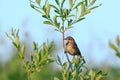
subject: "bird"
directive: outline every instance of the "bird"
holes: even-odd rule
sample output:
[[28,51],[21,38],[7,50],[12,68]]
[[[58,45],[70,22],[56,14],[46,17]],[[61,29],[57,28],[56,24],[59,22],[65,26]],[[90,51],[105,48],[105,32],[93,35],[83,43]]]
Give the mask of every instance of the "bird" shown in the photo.
[[[73,37],[69,36],[63,39],[66,40],[65,48],[64,53],[68,53],[73,56],[77,55],[78,56],[81,58],[82,58],[82,55]],[[86,63],[86,62],[83,58],[83,62]]]

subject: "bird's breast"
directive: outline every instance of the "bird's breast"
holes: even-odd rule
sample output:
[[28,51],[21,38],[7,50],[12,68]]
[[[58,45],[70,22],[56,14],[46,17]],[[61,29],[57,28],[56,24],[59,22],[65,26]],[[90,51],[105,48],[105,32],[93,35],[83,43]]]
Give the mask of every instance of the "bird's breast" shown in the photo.
[[67,49],[69,53],[69,54],[74,55],[76,54],[76,50],[72,47],[74,46],[70,44],[67,45]]

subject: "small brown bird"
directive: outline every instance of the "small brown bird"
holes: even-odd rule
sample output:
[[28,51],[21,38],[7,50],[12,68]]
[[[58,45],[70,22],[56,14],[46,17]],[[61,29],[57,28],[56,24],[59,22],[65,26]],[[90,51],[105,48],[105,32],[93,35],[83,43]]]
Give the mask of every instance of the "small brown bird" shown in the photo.
[[[74,39],[70,36],[67,37],[63,40],[66,40],[65,51],[65,53],[69,53],[69,54],[74,56],[77,55],[81,57],[82,57],[81,53]],[[85,62],[85,60],[83,59],[84,64]]]

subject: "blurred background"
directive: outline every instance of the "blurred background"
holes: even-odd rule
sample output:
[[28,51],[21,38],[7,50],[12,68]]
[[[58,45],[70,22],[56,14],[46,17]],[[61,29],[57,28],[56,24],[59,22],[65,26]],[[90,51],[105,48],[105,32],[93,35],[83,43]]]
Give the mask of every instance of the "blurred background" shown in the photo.
[[[62,39],[61,33],[54,31],[54,27],[47,25],[43,24],[43,20],[44,20],[39,13],[34,10],[30,7],[29,0],[12,0],[8,1],[4,0],[0,0],[0,80],[27,80],[26,73],[19,63],[18,57],[17,56],[16,51],[11,42],[7,37],[6,38],[5,32],[11,33],[10,32],[12,28],[19,29],[20,29],[20,39],[25,42],[25,43],[27,47],[27,53],[31,53],[31,47],[33,40],[39,43],[40,46],[43,42],[52,41],[52,39],[55,43],[55,50],[53,53],[54,56],[59,55],[63,61],[66,61],[66,57],[63,53],[61,38]],[[119,16],[120,12],[118,8],[120,7],[119,2],[120,4],[120,1],[110,0],[109,2],[105,0],[96,0],[96,5],[100,3],[104,4],[103,5],[96,9],[86,16],[86,19],[74,25],[74,27],[66,32],[64,36],[73,36],[84,57],[86,61],[86,66],[91,69],[92,68],[98,68],[105,71],[106,72],[108,72],[108,76],[105,80],[120,80],[120,59],[116,56],[114,51],[109,48],[108,43],[110,41],[114,41],[115,37],[120,34],[120,26],[119,22],[120,20]],[[43,69],[41,73],[37,73],[32,75],[32,80],[39,80],[40,78],[46,80],[53,80],[52,78],[55,74],[53,71],[53,67],[50,65],[55,66],[56,69],[60,68],[55,64],[51,64],[49,65],[48,65]]]

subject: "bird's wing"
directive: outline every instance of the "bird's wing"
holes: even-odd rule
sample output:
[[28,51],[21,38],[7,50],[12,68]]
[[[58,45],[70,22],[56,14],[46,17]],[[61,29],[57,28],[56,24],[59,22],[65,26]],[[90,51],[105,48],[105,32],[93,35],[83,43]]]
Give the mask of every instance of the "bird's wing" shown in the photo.
[[81,53],[76,43],[73,44],[76,45],[72,47],[76,50],[76,52],[77,54],[81,56]]

